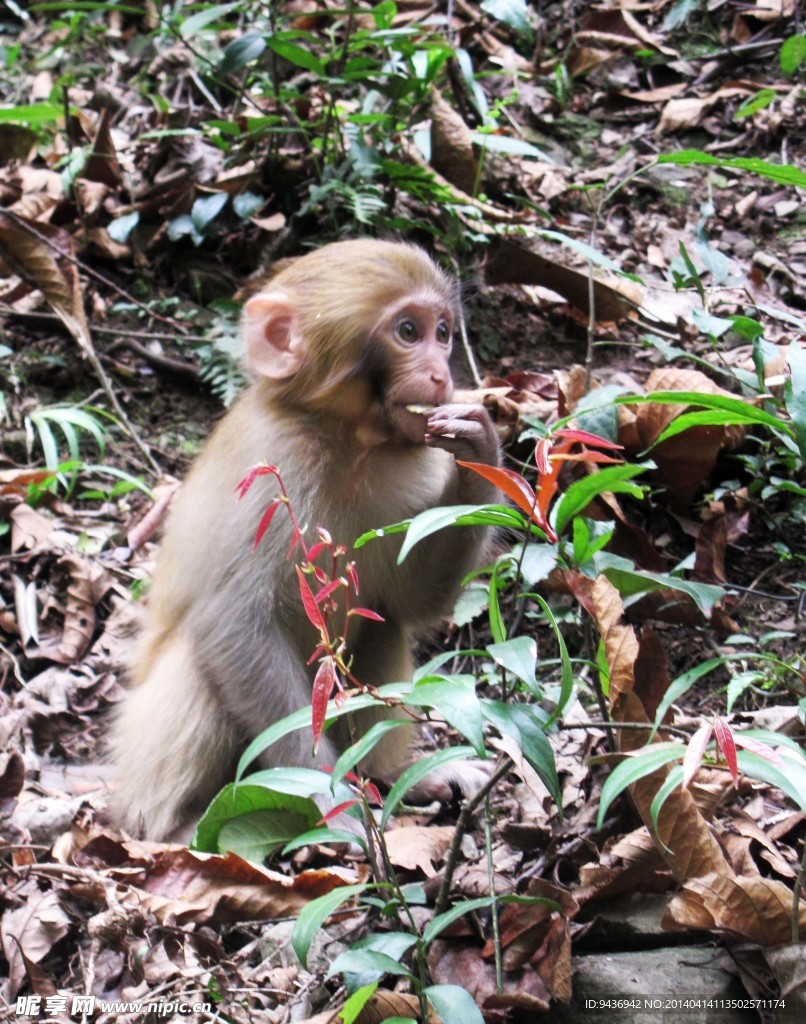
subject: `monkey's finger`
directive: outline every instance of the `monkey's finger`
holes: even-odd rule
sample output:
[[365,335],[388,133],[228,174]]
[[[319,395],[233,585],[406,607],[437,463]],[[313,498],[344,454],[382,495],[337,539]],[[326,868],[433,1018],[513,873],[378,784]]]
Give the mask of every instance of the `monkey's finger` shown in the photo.
[[438,448],[447,452],[457,457],[472,457],[474,450],[470,449],[467,441],[450,436],[436,436],[428,434],[424,437],[426,445],[432,448]]

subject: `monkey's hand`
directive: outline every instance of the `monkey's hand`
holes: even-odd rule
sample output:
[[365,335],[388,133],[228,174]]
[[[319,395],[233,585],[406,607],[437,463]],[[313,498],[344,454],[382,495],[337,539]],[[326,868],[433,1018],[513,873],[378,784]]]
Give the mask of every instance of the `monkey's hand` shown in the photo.
[[[460,460],[498,466],[500,461],[498,438],[493,424],[485,408],[479,405],[450,404],[437,407],[427,412],[426,444],[447,451]],[[495,489],[475,473],[465,469],[459,469],[459,501],[486,502],[494,499]]]

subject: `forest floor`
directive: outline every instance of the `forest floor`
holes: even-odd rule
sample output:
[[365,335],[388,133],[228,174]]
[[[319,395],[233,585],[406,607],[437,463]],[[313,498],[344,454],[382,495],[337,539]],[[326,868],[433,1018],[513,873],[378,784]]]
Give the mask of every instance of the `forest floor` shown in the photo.
[[[136,1001],[207,1003],[192,1019],[281,1022],[332,1018],[361,981],[380,982],[383,971],[326,978],[331,963],[372,924],[366,908],[320,930],[304,967],[287,946],[294,918],[317,896],[369,879],[369,866],[353,849],[316,844],[256,865],[231,852],[206,853],[125,836],[109,819],[105,733],[126,688],[126,666],[141,623],[167,502],[243,381],[234,354],[241,291],[275,262],[321,242],[370,234],[422,243],[461,278],[468,345],[457,344],[456,373],[463,391],[492,411],[511,467],[535,479],[534,446],[520,431],[574,414],[576,426],[623,443],[626,457],[637,462],[684,406],[606,406],[602,398],[665,391],[748,397],[806,431],[806,241],[802,24],[794,1],[591,5],[541,4],[540,22],[521,4],[451,5],[453,22],[429,22],[431,7],[415,1],[359,7],[355,20],[300,1],[270,16],[248,4],[182,5],[159,16],[153,4],[2,5],[0,36],[8,80],[0,86],[0,844],[0,1014],[100,1021],[158,1019]],[[648,826],[652,793],[623,793],[596,823],[604,783],[618,760],[602,722],[601,670],[606,661],[612,685],[625,669],[609,642],[636,645],[628,673],[649,717],[674,688],[665,737],[691,737],[713,720],[803,745],[805,700],[806,478],[797,446],[754,424],[710,421],[658,446],[645,495],[598,494],[585,515],[618,523],[607,549],[647,575],[686,569],[693,591],[621,590],[607,610],[591,579],[567,567],[528,581],[550,604],[573,661],[576,699],[550,734],[561,804],[522,757],[491,795],[491,835],[477,814],[453,871],[453,898],[511,894],[534,899],[501,907],[494,938],[488,908],[453,923],[426,951],[432,982],[465,989],[489,1021],[579,1010],[581,997],[723,997],[724,1007],[696,1007],[700,1020],[805,1019],[804,874],[806,764],[734,777],[714,751],[670,811],[676,823],[663,845]],[[414,917],[420,929],[431,919],[460,807],[400,811],[389,834],[389,859],[402,880],[425,890]],[[536,605],[507,590],[502,613],[537,640],[539,678],[555,698],[562,684],[558,635]],[[483,648],[490,642],[485,592],[475,591],[419,655]],[[410,983],[387,975],[358,1020],[417,1016]],[[708,949],[694,981],[635,978],[649,955],[686,963]],[[617,977],[583,978],[586,952],[600,964],[617,950],[637,954]],[[661,1014],[629,1004],[602,1004],[604,1019],[661,1020]],[[500,695],[500,677],[489,657],[470,663],[486,694]],[[766,1001],[744,1014],[736,995]]]

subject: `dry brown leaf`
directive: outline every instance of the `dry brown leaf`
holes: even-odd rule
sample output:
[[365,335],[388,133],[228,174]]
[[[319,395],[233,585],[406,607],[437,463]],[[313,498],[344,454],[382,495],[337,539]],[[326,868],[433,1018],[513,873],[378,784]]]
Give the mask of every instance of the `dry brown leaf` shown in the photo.
[[[649,674],[644,666],[658,656],[657,645],[643,655],[632,627],[622,624],[623,606],[617,590],[603,575],[593,585],[590,596],[593,613],[604,642],[606,659],[611,672],[610,695],[613,721],[647,722],[648,727],[653,718],[641,698],[648,688],[644,678]],[[661,853],[675,876],[680,881],[717,872],[730,877],[732,871],[689,791],[677,788],[667,799],[658,817],[657,834],[662,844]],[[651,802],[668,775],[669,766],[640,780],[630,788],[637,809],[647,827],[655,835],[650,810]],[[648,734],[631,729],[618,734],[619,746],[624,752],[643,749]],[[658,695],[650,690],[650,708]]]
[[476,188],[478,168],[478,164],[473,145],[472,132],[458,113],[443,99],[438,91],[432,91],[431,115],[431,165],[450,182],[466,193],[473,194]]
[[[357,1019],[356,1024],[376,1024],[394,1017],[406,1017],[420,1020],[419,1011],[419,1001],[416,996],[383,990],[377,990],[370,998]],[[440,1020],[432,1008],[429,1013],[429,1024],[435,1024]]]
[[[694,928],[722,932],[757,943],[762,947],[783,945],[791,941],[792,929],[793,893],[784,883],[769,878],[740,876],[728,877],[722,874],[712,873],[699,878],[690,879],[672,900],[662,923],[665,928],[676,929]],[[801,901],[799,909],[799,929],[806,929],[806,905]]]
[[[694,427],[665,441],[653,448],[652,457],[657,465],[657,475],[661,484],[666,487],[669,501],[679,511],[687,510],[691,501],[709,478],[721,450],[734,444],[741,436],[741,428],[715,425]],[[646,382],[647,392],[660,391],[694,391],[711,395],[729,395],[700,371],[674,368],[664,368],[652,371]],[[634,428],[641,450],[649,448],[669,425],[689,407],[685,405],[649,403],[637,407]]]
[[456,831],[453,826],[406,826],[390,831],[387,835],[387,846],[392,864],[411,870],[419,869],[428,877],[433,877],[436,873],[434,864],[442,862]]
[[62,664],[72,664],[81,658],[88,649],[94,634],[96,618],[95,606],[109,587],[105,572],[97,565],[76,554],[68,554],[59,559],[57,566],[68,573],[67,595],[65,603],[64,623],[61,635],[55,642],[45,644],[32,654]]
[[16,554],[24,550],[28,551],[33,550],[46,542],[53,532],[55,527],[53,521],[23,502],[15,506],[11,513],[12,526],[11,547],[12,553]]
[[435,984],[456,984],[468,991],[478,1006],[485,1008],[504,1007],[542,1013],[548,1012],[551,995],[537,971],[529,964],[519,970],[507,971],[504,978],[504,992],[497,994],[494,963],[484,958],[475,944],[457,941],[437,940],[429,947],[428,960],[431,974]]
[[73,245],[71,235],[61,227],[0,211],[0,255],[23,278],[42,292],[50,305],[83,349],[89,346],[89,336],[76,264],[72,261]]
[[0,470],[0,496],[7,497],[26,494],[30,484],[42,482],[52,476],[51,471],[46,469],[34,469],[26,467],[14,467]]
[[54,945],[67,934],[71,921],[62,909],[55,888],[42,893],[32,881],[15,895],[24,898],[24,904],[14,909],[6,910],[0,923],[0,934],[5,955],[9,965],[5,996],[12,1002],[25,977],[25,968],[22,955],[36,963],[40,962],[51,950]]
[[184,848],[163,846],[159,844],[139,844],[139,849],[151,851],[138,870],[121,871],[121,879],[132,887],[122,901],[149,910],[162,922],[172,916],[178,924],[207,922],[216,925],[233,921],[243,921],[296,916],[309,901],[349,882],[346,877],[334,870],[305,871],[292,878],[251,864],[231,853],[223,856],[198,854]]
[[765,958],[772,969],[779,988],[781,998],[786,999],[789,1006],[790,1000],[800,1007],[801,1019],[803,1015],[803,1007],[806,1000],[806,943],[791,943],[775,948],[764,949]]
[[696,127],[712,107],[722,100],[738,96],[749,96],[753,90],[749,87],[740,87],[732,86],[719,89],[705,97],[688,97],[670,100],[663,109],[656,130],[656,134],[664,134],[687,128]]
[[[560,294],[577,309],[587,314],[589,310],[589,280],[586,272],[567,267],[509,238],[498,238],[490,245],[490,256],[485,268],[485,279],[488,285],[511,284],[531,284],[545,286]],[[615,322],[629,317],[636,305],[640,303],[639,289],[634,283],[612,280],[604,281],[598,276],[593,283],[597,322]]]
[[112,110],[105,108],[102,113],[90,154],[83,169],[81,177],[86,181],[100,183],[112,190],[118,190],[123,185],[123,174],[117,158],[116,150],[111,133]]

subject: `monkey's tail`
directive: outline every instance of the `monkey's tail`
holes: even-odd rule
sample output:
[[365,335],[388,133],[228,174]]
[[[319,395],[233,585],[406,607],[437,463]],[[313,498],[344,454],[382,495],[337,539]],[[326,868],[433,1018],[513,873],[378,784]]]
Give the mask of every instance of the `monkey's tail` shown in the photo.
[[232,771],[236,749],[236,731],[197,670],[189,638],[180,630],[174,633],[150,663],[147,676],[127,695],[112,732],[112,755],[115,765],[111,810],[116,821],[131,834],[154,840],[189,839],[196,819]]

